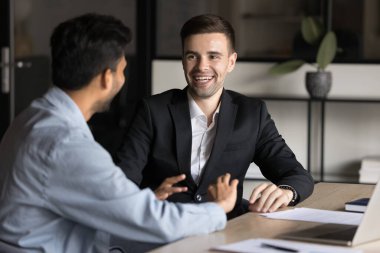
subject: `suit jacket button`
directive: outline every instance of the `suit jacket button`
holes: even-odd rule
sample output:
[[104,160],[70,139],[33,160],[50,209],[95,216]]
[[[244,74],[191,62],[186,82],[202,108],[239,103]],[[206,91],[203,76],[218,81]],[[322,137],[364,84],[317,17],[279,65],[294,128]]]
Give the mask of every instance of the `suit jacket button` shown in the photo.
[[202,196],[199,194],[198,193],[195,197],[196,201],[201,202],[202,200]]

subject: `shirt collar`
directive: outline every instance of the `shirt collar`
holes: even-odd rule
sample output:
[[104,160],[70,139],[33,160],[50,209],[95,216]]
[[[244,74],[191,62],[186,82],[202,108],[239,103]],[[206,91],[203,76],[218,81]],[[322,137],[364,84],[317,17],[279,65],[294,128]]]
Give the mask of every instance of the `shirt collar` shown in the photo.
[[[206,116],[197,104],[191,95],[189,91],[187,91],[188,103],[189,104],[190,116],[191,119],[195,118],[199,116],[203,116],[206,117]],[[218,106],[215,112],[214,113],[213,118],[217,115],[219,114],[220,107],[220,103],[222,102],[219,102]]]
[[61,115],[62,117],[66,117],[71,124],[75,125],[87,130],[90,135],[92,136],[91,132],[85,119],[82,113],[76,103],[72,100],[68,94],[58,87],[54,86],[49,89],[49,90],[44,96],[47,101],[52,105],[58,109],[58,111],[62,112]]

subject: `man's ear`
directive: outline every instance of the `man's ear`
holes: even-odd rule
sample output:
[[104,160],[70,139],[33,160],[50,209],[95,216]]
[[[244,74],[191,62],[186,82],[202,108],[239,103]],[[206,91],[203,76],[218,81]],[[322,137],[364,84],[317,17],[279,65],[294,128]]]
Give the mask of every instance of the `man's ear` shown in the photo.
[[109,68],[108,68],[102,73],[101,78],[101,88],[104,89],[110,89],[112,87],[113,79],[112,70]]
[[229,60],[228,67],[227,71],[230,72],[234,69],[237,58],[237,54],[238,53],[234,52],[229,56]]

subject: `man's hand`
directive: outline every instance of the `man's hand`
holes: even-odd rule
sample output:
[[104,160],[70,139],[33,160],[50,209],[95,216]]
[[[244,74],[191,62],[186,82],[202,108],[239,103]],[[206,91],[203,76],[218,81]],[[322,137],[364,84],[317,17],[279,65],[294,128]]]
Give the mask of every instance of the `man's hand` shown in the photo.
[[217,180],[216,184],[212,185],[209,186],[208,190],[209,194],[214,201],[215,202],[223,208],[226,213],[230,212],[233,208],[235,205],[237,197],[237,190],[238,180],[236,179],[232,180],[230,184],[230,177],[231,177],[229,173],[225,173],[227,174],[221,176],[217,178]]
[[167,178],[163,181],[159,187],[154,191],[157,198],[157,199],[161,200],[165,200],[166,199],[171,195],[175,193],[183,192],[187,191],[187,187],[182,187],[172,186],[175,184],[185,179],[186,177],[185,173],[180,175],[176,176]]
[[293,193],[291,190],[281,189],[275,185],[270,183],[263,183],[258,186],[253,190],[249,200],[249,210],[253,212],[274,212],[279,208],[288,206],[293,197]]

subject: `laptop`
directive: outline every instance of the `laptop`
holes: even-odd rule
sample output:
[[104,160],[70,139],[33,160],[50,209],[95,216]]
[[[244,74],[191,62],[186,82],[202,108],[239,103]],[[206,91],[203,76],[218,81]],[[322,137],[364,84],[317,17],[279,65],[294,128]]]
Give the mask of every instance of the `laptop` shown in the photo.
[[377,240],[380,240],[380,220],[378,214],[380,210],[380,182],[378,182],[374,190],[359,226],[336,224],[326,224],[320,225],[307,229],[300,230],[290,233],[280,235],[279,238],[285,239],[331,244],[347,246],[353,246]]

